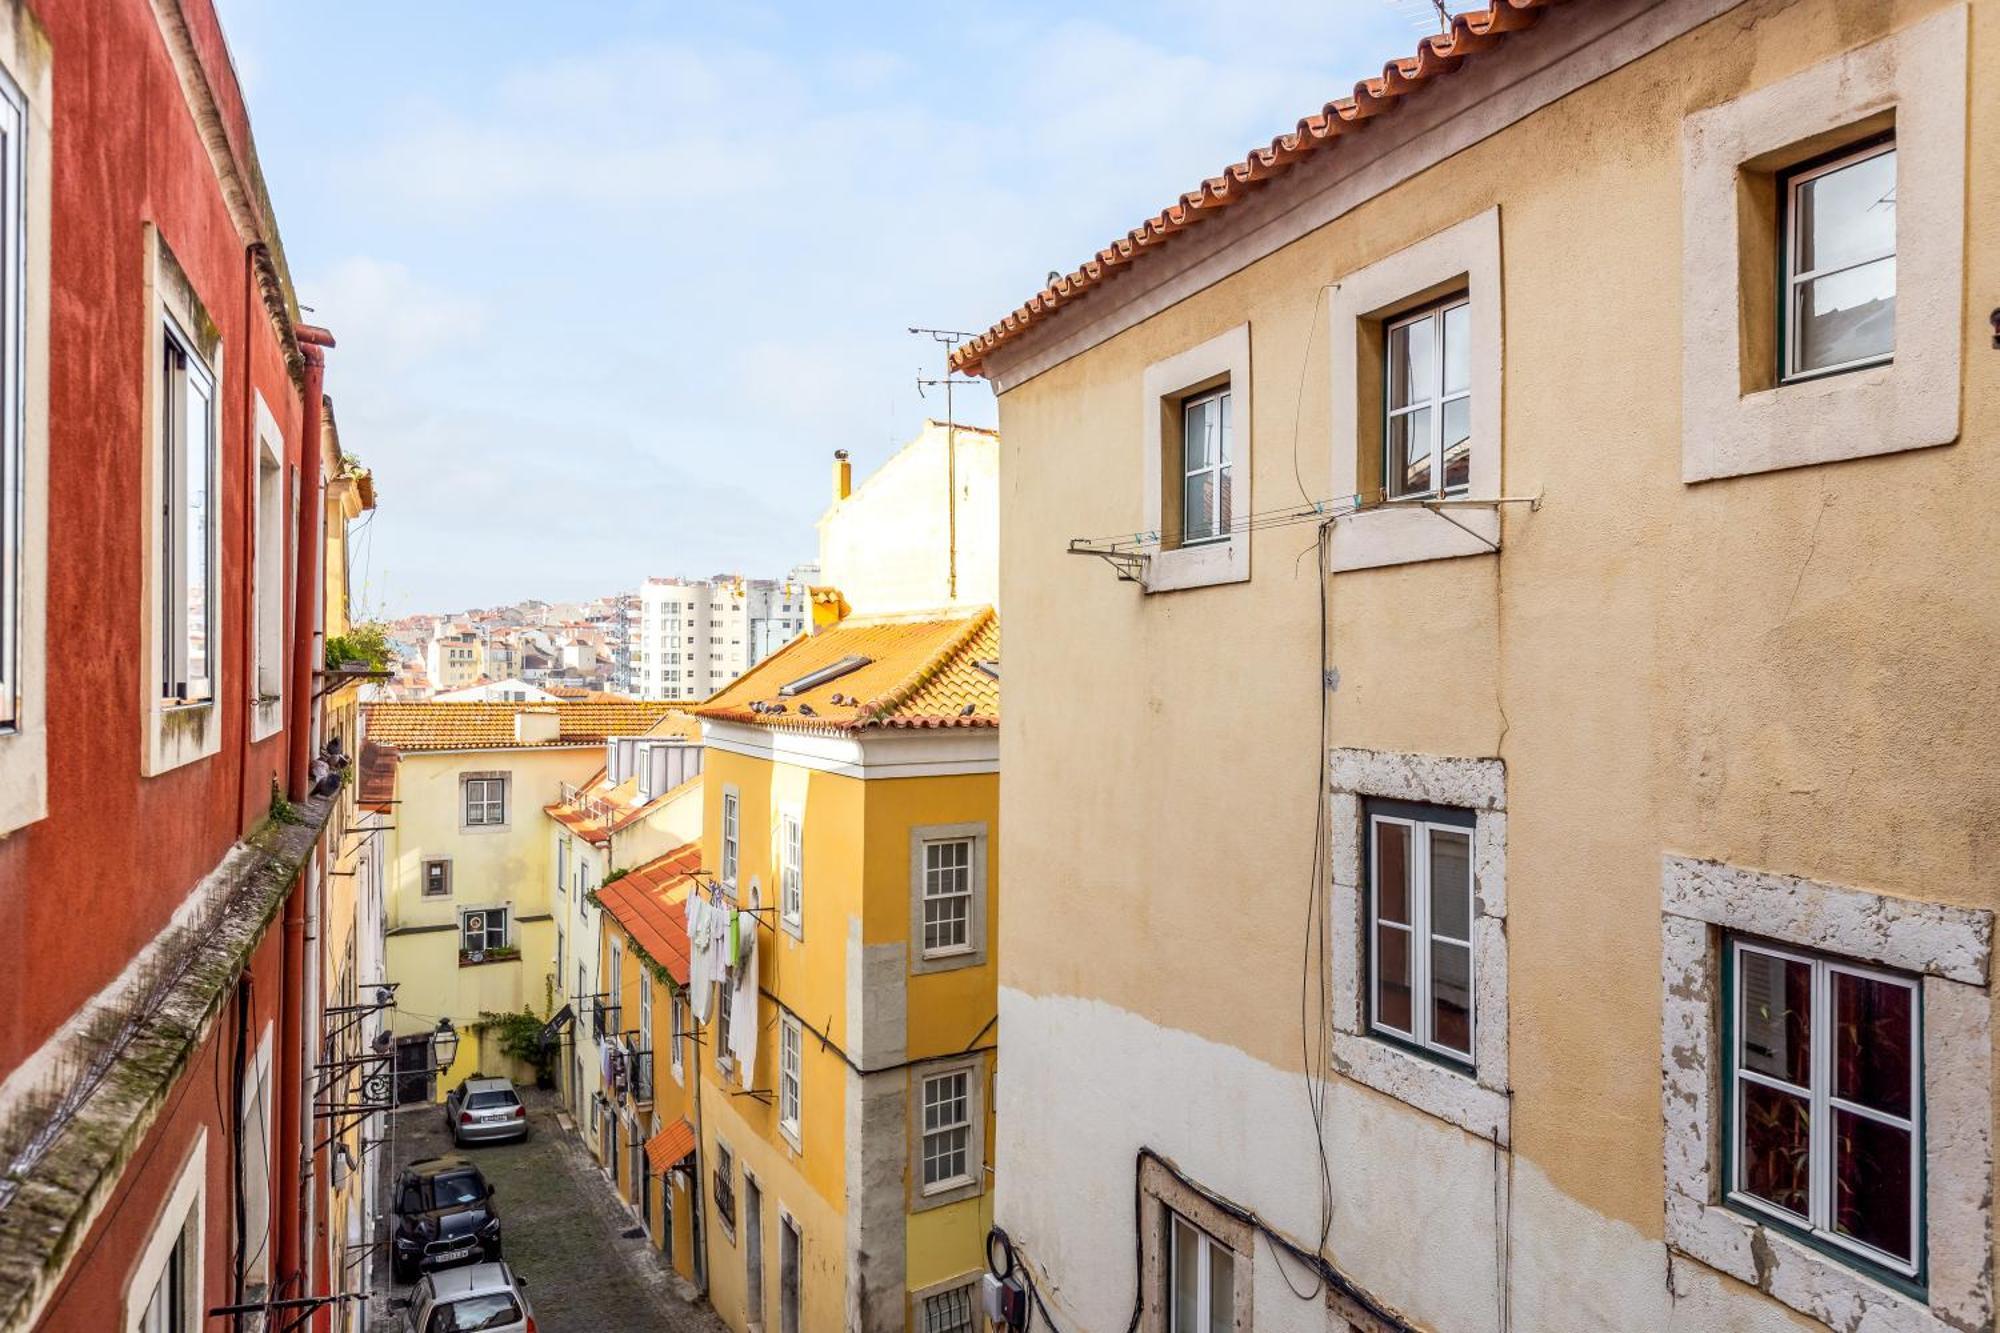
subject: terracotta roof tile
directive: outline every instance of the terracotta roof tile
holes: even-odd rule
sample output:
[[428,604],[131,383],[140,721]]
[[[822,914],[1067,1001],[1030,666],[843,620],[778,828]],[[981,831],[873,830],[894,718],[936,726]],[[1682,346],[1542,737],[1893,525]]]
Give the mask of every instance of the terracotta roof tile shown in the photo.
[[1508,33],[1529,27],[1559,0],[1492,0],[1483,8],[1454,16],[1448,32],[1424,38],[1414,55],[1389,62],[1380,76],[1356,83],[1352,97],[1336,99],[1298,122],[1294,130],[1256,149],[1100,251],[1066,277],[1058,278],[983,334],[960,345],[949,358],[952,370],[980,374],[987,355],[1103,282],[1146,250],[1159,246],[1187,228],[1215,217],[1300,161],[1383,112],[1434,79],[1458,69],[1465,57],[1492,49]]
[[689,979],[690,946],[688,941],[685,904],[700,869],[700,846],[691,842],[637,868],[595,890],[598,903],[643,950],[668,971],[678,984],[685,986]]
[[[661,701],[558,703],[424,701],[375,703],[364,706],[369,737],[401,751],[521,748],[546,748],[598,743],[610,736],[640,735],[678,713],[683,720],[675,725],[689,727],[682,705]],[[556,740],[523,745],[515,736],[515,715],[524,711],[555,713],[559,728]]]
[[[990,607],[975,612],[918,619],[852,618],[790,643],[695,710],[700,718],[790,729],[849,732],[872,728],[970,728],[998,726],[1000,682],[977,664],[998,661],[999,619]],[[792,695],[781,695],[781,687],[852,657],[867,658],[865,665]]]

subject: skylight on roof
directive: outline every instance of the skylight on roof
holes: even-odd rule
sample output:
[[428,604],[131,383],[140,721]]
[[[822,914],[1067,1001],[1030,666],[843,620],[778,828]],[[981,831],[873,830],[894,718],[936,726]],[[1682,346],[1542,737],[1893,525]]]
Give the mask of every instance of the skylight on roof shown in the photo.
[[975,662],[976,669],[997,681],[1000,676],[1000,664],[997,660],[981,660]]
[[872,659],[853,654],[781,686],[777,693],[782,697],[788,697],[805,692],[844,676],[871,663]]

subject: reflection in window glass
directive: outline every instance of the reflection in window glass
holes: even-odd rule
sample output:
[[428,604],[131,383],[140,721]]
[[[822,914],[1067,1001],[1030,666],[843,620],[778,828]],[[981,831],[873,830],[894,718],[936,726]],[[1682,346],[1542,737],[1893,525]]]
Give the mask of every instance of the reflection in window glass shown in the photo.
[[1793,377],[1877,363],[1893,355],[1896,287],[1895,205],[1896,201],[1896,149],[1885,142],[1792,176],[1786,183],[1787,302],[1784,374]]
[[1465,1064],[1472,1062],[1474,1017],[1474,964],[1472,946],[1472,829],[1448,819],[1463,818],[1458,812],[1436,810],[1437,818],[1422,817],[1433,807],[1396,807],[1398,813],[1370,813],[1369,923],[1372,1028]]
[[1461,494],[1469,484],[1471,406],[1469,301],[1456,296],[1441,305],[1390,324],[1386,337],[1384,494],[1391,499]]

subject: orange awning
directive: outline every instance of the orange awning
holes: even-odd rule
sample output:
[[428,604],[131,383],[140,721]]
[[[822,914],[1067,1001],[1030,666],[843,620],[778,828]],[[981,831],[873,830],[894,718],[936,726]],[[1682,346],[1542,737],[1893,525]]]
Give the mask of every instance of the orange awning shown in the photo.
[[664,1174],[694,1153],[696,1144],[694,1128],[689,1120],[683,1117],[668,1125],[658,1134],[646,1142],[645,1149],[650,1167],[655,1174]]

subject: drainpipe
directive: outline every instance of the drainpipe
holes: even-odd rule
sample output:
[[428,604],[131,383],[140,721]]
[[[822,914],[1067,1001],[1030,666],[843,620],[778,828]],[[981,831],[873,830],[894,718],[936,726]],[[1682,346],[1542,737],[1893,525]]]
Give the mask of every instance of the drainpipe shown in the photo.
[[311,1144],[291,1141],[300,1135],[303,1091],[307,1073],[304,1055],[304,956],[307,945],[305,916],[306,872],[302,868],[286,899],[282,937],[283,971],[278,1067],[278,1185],[272,1210],[278,1225],[277,1262],[273,1271],[272,1296],[306,1295],[301,1231],[302,1161]]
[[301,459],[294,616],[294,656],[289,724],[289,798],[298,803],[308,798],[311,754],[314,678],[321,663],[320,626],[317,614],[323,501],[322,484],[322,406],[324,363],[323,349],[335,345],[331,333],[303,323],[294,327],[305,361]]

